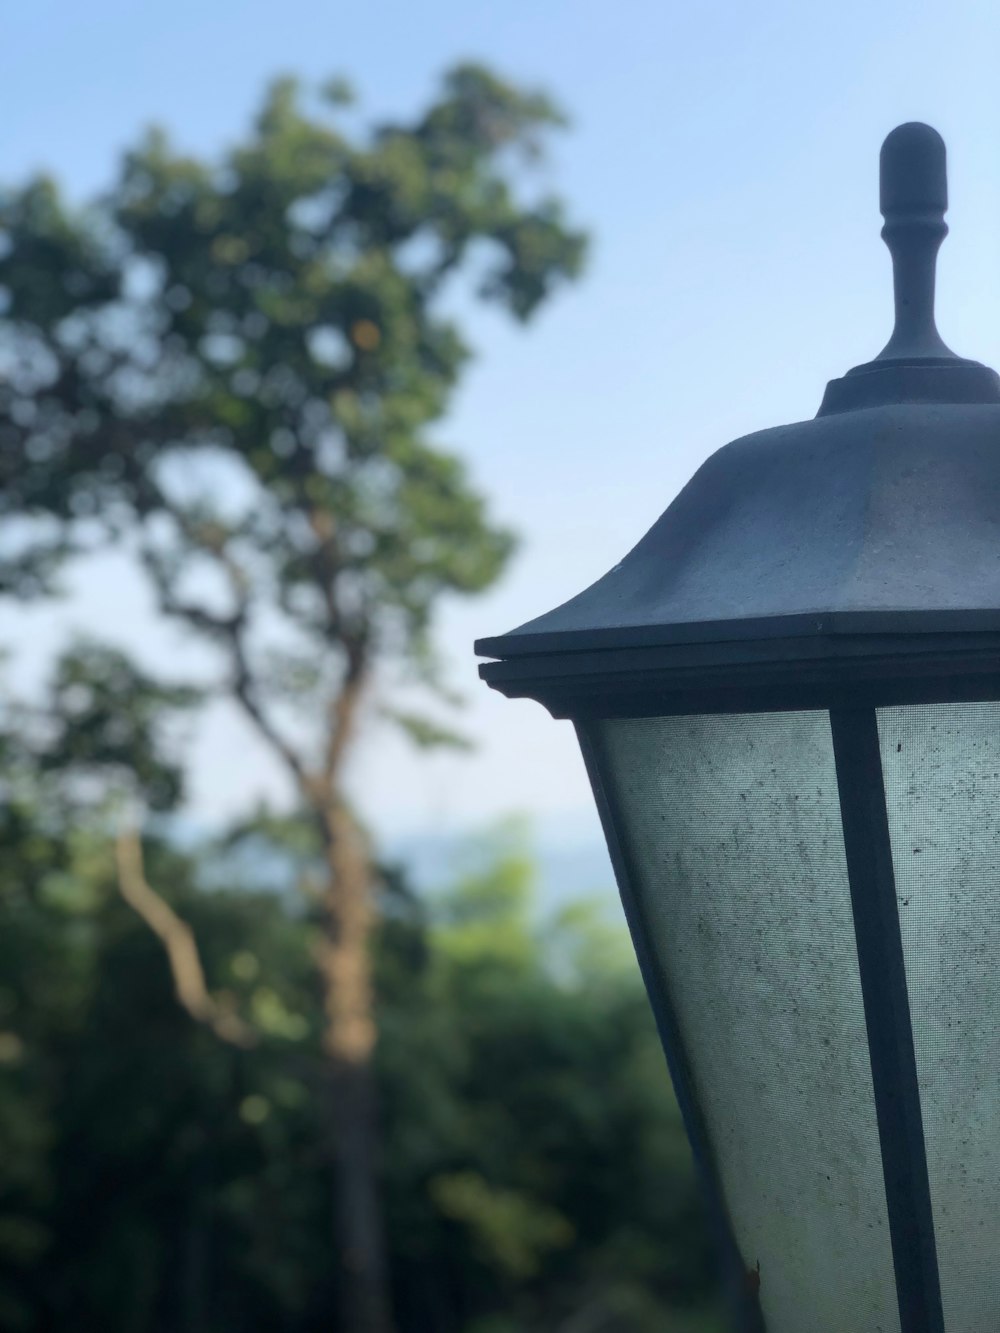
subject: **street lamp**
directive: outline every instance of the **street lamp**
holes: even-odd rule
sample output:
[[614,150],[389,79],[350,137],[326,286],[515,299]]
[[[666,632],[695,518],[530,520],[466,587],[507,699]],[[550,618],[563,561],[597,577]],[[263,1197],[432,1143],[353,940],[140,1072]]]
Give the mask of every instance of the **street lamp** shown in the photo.
[[780,1333],[985,1333],[1000,1329],[1000,380],[990,368],[955,356],[940,340],[932,314],[936,252],[946,232],[945,144],[931,127],[907,123],[889,134],[881,153],[881,205],[894,273],[896,328],[881,355],[829,384],[816,419],[743,437],[710,457],[633,551],[603,578],[569,602],[507,634],[478,642],[483,679],[508,696],[534,698],[578,730],[635,946],[745,1327]]

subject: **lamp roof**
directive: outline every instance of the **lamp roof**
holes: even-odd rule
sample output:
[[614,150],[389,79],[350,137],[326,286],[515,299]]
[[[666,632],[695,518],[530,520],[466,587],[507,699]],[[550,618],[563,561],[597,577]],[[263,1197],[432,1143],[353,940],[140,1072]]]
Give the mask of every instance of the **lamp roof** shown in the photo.
[[642,540],[620,563],[580,595],[509,633],[477,642],[480,655],[504,659],[598,649],[783,640],[842,635],[908,635],[1000,631],[1000,379],[992,369],[954,355],[941,340],[934,323],[933,302],[936,252],[946,232],[945,144],[933,128],[912,122],[891,132],[881,153],[882,233],[893,259],[896,317],[892,338],[877,358],[829,384],[816,419],[757,432],[729,444],[708,459]]

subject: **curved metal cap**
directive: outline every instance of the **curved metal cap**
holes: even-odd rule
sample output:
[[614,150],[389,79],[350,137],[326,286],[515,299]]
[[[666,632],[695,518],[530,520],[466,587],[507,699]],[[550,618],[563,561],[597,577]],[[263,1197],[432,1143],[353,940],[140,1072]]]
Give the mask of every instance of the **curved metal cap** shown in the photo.
[[[915,635],[1000,632],[1000,381],[993,370],[956,356],[942,342],[933,320],[935,254],[946,232],[945,150],[939,134],[925,125],[907,124],[888,135],[881,156],[881,204],[894,272],[896,323],[891,339],[878,357],[829,385],[817,419],[753,434],[722,448],[705,463],[640,543],[609,573],[571,601],[505,635],[478,642],[480,655],[522,662],[515,674],[527,681],[537,656],[701,644],[699,662],[732,660],[732,644],[753,644],[756,660],[788,658],[790,640],[812,640],[813,657],[835,636]],[[481,667],[485,679],[499,686],[511,674],[502,662]]]

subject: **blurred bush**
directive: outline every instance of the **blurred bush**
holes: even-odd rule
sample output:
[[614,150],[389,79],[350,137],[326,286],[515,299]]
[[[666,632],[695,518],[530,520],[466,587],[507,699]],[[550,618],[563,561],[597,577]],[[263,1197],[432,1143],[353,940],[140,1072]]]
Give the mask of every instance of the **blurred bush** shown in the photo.
[[[194,929],[212,993],[252,1027],[253,1043],[244,1048],[221,1040],[177,1005],[164,950],[119,895],[112,844],[97,828],[61,829],[53,806],[10,802],[0,819],[0,1327],[13,1333],[169,1333],[310,1332],[331,1327],[330,1207],[321,1044],[322,999],[308,953],[316,924],[296,894],[199,888],[204,858],[153,840],[146,849],[149,878]],[[713,1272],[688,1152],[646,1003],[623,933],[584,902],[538,925],[531,858],[510,836],[480,848],[476,862],[440,895],[415,895],[398,869],[382,874],[383,922],[376,942],[381,1022],[378,1068],[393,1295],[402,1333],[634,1333],[721,1328],[707,1309]]]

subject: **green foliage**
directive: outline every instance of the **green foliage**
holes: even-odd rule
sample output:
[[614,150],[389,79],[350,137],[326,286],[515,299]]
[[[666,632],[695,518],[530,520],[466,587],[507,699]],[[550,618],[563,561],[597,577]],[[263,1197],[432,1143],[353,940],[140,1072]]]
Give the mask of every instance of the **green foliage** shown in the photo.
[[[311,1332],[328,1326],[332,1298],[327,1178],[329,1087],[322,1047],[323,997],[310,960],[319,924],[308,895],[230,892],[223,877],[235,851],[286,857],[293,877],[307,881],[319,851],[312,822],[260,811],[223,838],[208,892],[205,859],[147,839],[147,875],[195,932],[210,989],[257,1037],[249,1050],[228,1046],[180,1009],[162,945],[121,899],[107,826],[109,803],[121,789],[120,771],[159,773],[163,759],[162,708],[189,702],[83,646],[56,667],[48,699],[81,686],[81,716],[101,715],[99,680],[111,682],[127,726],[121,746],[108,744],[103,725],[86,726],[65,753],[63,730],[46,715],[10,706],[0,738],[9,799],[0,809],[0,1133],[8,1150],[0,1161],[0,1326],[25,1333],[57,1333],[91,1325],[116,1333],[170,1333],[172,1329]],[[378,1072],[384,1140],[382,1171],[394,1289],[401,1333],[546,1333],[580,1320],[608,1333],[652,1333],[666,1318],[694,1319],[711,1288],[711,1266],[684,1138],[636,970],[620,931],[584,902],[535,925],[533,864],[523,830],[512,824],[474,850],[452,888],[430,897],[414,893],[399,868],[381,872],[382,922],[375,945],[380,1029]]]
[[[165,684],[138,668],[123,652],[81,639],[59,655],[31,702],[0,694],[0,794],[4,799],[0,819],[26,833],[19,823],[40,807],[52,818],[68,818],[71,811],[103,810],[106,815],[127,805],[161,812],[175,807],[182,793],[183,771],[170,744],[172,723],[199,702],[198,692],[190,687]],[[84,836],[82,825],[71,834]]]
[[[522,320],[532,315],[556,287],[579,273],[585,245],[554,199],[529,200],[519,188],[518,158],[532,158],[561,119],[545,96],[519,91],[483,68],[464,64],[446,77],[438,100],[421,116],[351,139],[337,116],[349,90],[334,82],[314,115],[291,78],[273,83],[250,134],[217,163],[185,158],[157,129],[130,151],[111,190],[87,209],[72,209],[48,178],[0,195],[0,515],[28,524],[0,561],[0,586],[27,597],[46,590],[60,561],[124,530],[137,531],[162,607],[233,650],[235,670],[268,700],[278,653],[288,682],[335,693],[342,678],[381,652],[422,659],[433,607],[443,593],[478,593],[498,576],[512,548],[511,533],[492,524],[462,462],[432,438],[470,353],[441,299],[458,279],[477,281],[479,296]],[[410,734],[427,744],[432,734],[403,721]],[[317,650],[331,669],[316,676]]]
[[[329,1199],[324,1171],[328,1087],[321,1048],[322,1000],[308,957],[314,922],[296,896],[198,889],[199,861],[157,841],[147,842],[148,874],[197,933],[209,984],[257,1030],[253,1049],[230,1048],[178,1008],[162,947],[117,895],[112,857],[98,821],[68,837],[56,804],[27,811],[0,834],[0,1128],[6,1150],[0,1161],[0,1325],[16,1333],[54,1333],[98,1326],[110,1333],[170,1333],[174,1330],[310,1333],[330,1327]],[[448,891],[428,899],[386,879],[386,910],[376,949],[381,998],[379,1079],[384,1138],[383,1175],[397,1310],[402,1333],[546,1333],[581,1322],[602,1333],[721,1327],[706,1321],[711,1268],[686,1147],[634,966],[618,946],[605,956],[599,942],[620,944],[615,931],[581,908],[535,927],[531,862],[523,847],[499,841]],[[52,866],[80,890],[74,903],[43,889]],[[298,847],[288,821],[278,820],[276,837]],[[548,962],[552,943],[563,962],[556,977]]]
[[685,1140],[641,985],[621,934],[581,905],[541,927],[533,926],[534,868],[524,845],[509,834],[493,843],[452,889],[426,906],[427,951],[419,965],[398,966],[391,938],[383,938],[379,975],[383,998],[381,1062],[390,1178],[399,1183],[389,1194],[390,1234],[397,1271],[410,1276],[434,1274],[435,1299],[420,1327],[473,1329],[491,1327],[538,1333],[580,1322],[601,1330],[636,1333],[665,1327],[665,1311],[695,1307],[711,1288],[711,1264]]
[[472,1171],[436,1175],[429,1184],[430,1199],[444,1217],[460,1223],[467,1231],[483,1260],[500,1273],[516,1280],[537,1276],[548,1251],[566,1247],[573,1238],[573,1229],[569,1221],[556,1211],[538,1203],[525,1193],[490,1185],[482,1176]]
[[43,759],[47,771],[65,781],[70,777],[87,775],[104,785],[110,780],[154,810],[168,810],[177,804],[182,790],[182,771],[174,756],[167,757],[163,734],[172,716],[191,708],[199,701],[199,692],[188,686],[170,686],[141,670],[123,653],[94,642],[79,642],[57,660],[46,704],[51,729]]

